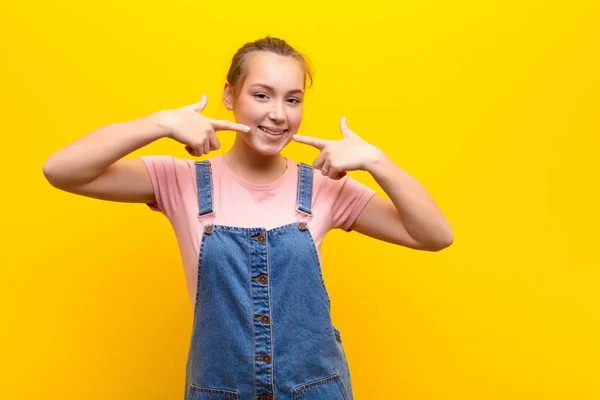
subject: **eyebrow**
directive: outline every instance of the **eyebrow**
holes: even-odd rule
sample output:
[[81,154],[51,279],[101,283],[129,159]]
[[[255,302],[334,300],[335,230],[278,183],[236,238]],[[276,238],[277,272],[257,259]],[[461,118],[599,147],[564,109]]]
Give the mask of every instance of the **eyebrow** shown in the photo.
[[[274,88],[268,85],[261,83],[254,83],[256,84],[252,84],[251,87],[258,86],[258,87],[262,87],[266,89],[274,92],[275,90]],[[294,89],[292,90],[291,90],[287,93],[297,93],[304,94],[303,90],[299,89]]]

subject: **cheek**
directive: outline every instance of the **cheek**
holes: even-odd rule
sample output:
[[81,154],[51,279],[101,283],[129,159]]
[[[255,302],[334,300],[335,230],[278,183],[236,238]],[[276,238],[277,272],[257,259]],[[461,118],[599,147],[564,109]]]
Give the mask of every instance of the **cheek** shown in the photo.
[[300,124],[302,120],[303,112],[302,114],[302,109],[303,108],[299,107],[295,109],[289,114],[288,118],[290,122],[294,127],[298,127]]
[[266,111],[263,110],[260,106],[260,104],[254,103],[247,103],[243,104],[239,104],[236,108],[236,115],[245,120],[249,121],[262,120]]

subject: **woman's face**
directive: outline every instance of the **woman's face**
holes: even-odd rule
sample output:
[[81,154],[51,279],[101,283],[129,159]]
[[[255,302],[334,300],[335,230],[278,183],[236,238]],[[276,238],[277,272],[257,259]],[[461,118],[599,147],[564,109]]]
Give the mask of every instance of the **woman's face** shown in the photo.
[[299,128],[302,118],[305,73],[299,61],[289,56],[282,56],[269,52],[254,52],[248,55],[246,68],[248,72],[235,103],[231,99],[231,87],[226,83],[224,97],[226,105],[233,110],[237,122],[250,126],[252,130],[248,133],[239,133],[240,137],[251,147],[262,154],[271,155],[279,153],[290,141]]

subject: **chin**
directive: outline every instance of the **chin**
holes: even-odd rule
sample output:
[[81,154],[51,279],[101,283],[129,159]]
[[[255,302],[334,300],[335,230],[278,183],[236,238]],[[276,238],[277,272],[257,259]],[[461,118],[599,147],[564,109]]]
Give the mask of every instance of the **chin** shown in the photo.
[[281,144],[276,146],[271,144],[266,144],[268,145],[262,144],[252,145],[252,148],[257,152],[263,155],[267,156],[271,156],[279,154],[285,147],[287,145],[287,141],[285,144],[281,145]]
[[248,145],[257,152],[264,155],[270,156],[279,154],[292,140],[293,133],[287,133],[284,138],[283,136],[280,140],[274,141],[269,140],[264,137],[262,131],[258,130],[253,132],[249,141],[247,141]]

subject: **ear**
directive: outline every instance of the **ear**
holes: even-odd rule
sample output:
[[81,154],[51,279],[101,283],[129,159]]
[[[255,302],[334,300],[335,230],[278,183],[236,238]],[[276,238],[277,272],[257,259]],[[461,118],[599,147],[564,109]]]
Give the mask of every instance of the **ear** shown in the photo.
[[228,110],[233,110],[233,90],[231,86],[227,81],[224,86],[223,95],[223,101],[225,105]]

